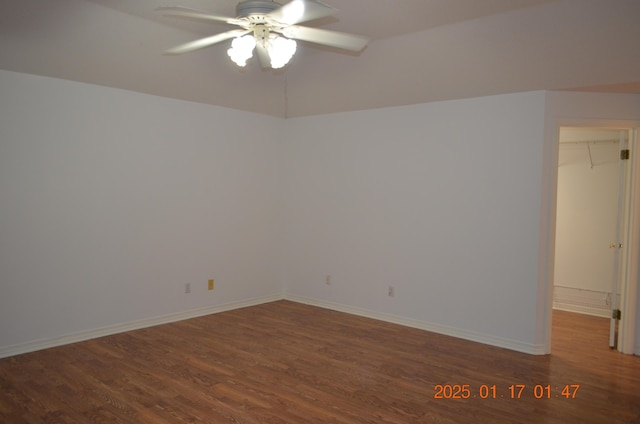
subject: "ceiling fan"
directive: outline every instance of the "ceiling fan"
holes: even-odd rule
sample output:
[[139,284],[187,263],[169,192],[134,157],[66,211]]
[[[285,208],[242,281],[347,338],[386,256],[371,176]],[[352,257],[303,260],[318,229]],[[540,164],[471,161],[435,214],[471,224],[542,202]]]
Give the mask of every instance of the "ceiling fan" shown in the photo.
[[252,58],[255,49],[262,68],[281,68],[287,64],[297,49],[295,40],[299,40],[356,52],[360,51],[367,45],[369,38],[363,36],[297,25],[301,23],[334,15],[338,10],[317,0],[293,0],[283,5],[273,1],[263,0],[243,0],[236,7],[236,17],[232,18],[178,6],[170,6],[160,7],[156,10],[168,16],[223,22],[241,27],[232,30],[186,43],[167,50],[165,54],[175,55],[193,51],[210,46],[233,38],[231,47],[227,52],[231,59],[239,66],[245,66],[248,59]]

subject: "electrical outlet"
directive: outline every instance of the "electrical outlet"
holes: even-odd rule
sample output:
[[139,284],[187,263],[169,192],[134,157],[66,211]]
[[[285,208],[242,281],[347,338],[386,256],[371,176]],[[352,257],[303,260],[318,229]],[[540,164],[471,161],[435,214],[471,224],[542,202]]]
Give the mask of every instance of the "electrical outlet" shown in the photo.
[[388,296],[390,297],[394,297],[395,293],[395,289],[394,286],[388,286]]
[[330,275],[326,275],[325,282],[326,285],[331,285],[331,277]]
[[208,290],[213,290],[214,288],[214,279],[209,279],[208,282]]
[[184,288],[184,293],[188,294],[191,293],[191,283],[185,283]]

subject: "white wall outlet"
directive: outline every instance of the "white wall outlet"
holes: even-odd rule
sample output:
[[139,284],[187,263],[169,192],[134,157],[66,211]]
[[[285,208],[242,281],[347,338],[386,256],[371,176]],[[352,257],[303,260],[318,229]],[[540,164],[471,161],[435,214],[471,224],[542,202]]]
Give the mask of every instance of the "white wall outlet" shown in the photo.
[[388,296],[390,297],[394,297],[395,293],[395,289],[394,286],[388,286]]
[[326,285],[331,285],[331,277],[330,275],[326,275],[325,282]]
[[191,283],[185,283],[184,288],[184,293],[188,294],[191,293]]

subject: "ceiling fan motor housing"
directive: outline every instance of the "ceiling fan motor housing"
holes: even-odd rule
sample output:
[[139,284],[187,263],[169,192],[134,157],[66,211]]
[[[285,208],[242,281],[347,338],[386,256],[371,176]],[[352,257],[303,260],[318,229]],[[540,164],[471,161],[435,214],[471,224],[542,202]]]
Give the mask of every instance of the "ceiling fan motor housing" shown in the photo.
[[273,1],[259,0],[246,0],[239,3],[236,7],[236,14],[237,18],[242,18],[249,17],[253,15],[260,15],[264,16],[277,9],[281,7],[282,5]]

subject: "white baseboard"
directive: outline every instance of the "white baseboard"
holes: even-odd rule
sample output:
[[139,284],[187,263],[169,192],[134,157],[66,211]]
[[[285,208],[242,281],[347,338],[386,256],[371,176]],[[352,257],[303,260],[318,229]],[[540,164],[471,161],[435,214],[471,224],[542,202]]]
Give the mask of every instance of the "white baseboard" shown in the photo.
[[600,317],[606,318],[610,318],[611,314],[611,310],[605,310],[587,307],[588,306],[584,306],[572,304],[568,304],[554,301],[553,306],[553,310],[559,310],[563,311],[583,314]]
[[[531,344],[511,339],[504,338],[399,316],[351,306],[290,294],[277,294],[257,298],[253,298],[209,307],[201,308],[120,324],[74,333],[58,337],[38,340],[0,348],[0,358],[7,357],[110,335],[193,318],[285,299],[291,301],[338,311],[397,324],[494,346],[529,354],[540,355],[545,353],[544,346]],[[640,352],[638,346],[635,352]]]
[[65,335],[58,337],[33,341],[5,347],[0,347],[0,358],[12,356],[35,351],[110,335],[188,319],[261,304],[280,300],[284,299],[282,294],[276,294],[267,296],[242,300],[219,305],[189,310],[177,313],[154,317],[146,319],[89,330]]
[[400,316],[350,306],[306,297],[293,294],[286,294],[284,299],[287,300],[333,310],[393,323],[471,341],[508,349],[524,353],[536,355],[541,355],[545,354],[545,350],[544,345],[537,345],[523,342],[516,340],[499,337],[443,325],[422,321]]
[[556,284],[553,291],[553,309],[590,315],[607,318],[611,316],[611,310],[610,301],[611,293],[602,291],[565,286],[566,285]]

